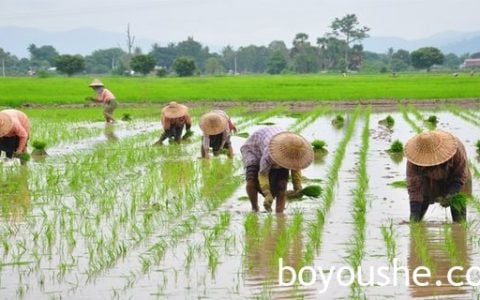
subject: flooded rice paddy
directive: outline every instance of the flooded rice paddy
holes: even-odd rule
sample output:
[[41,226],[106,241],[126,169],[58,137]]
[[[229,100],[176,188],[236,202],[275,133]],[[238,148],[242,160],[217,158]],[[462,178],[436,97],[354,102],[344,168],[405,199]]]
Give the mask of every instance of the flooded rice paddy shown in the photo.
[[[48,157],[33,159],[25,166],[10,162],[0,162],[1,193],[0,198],[0,299],[246,299],[334,299],[437,298],[472,299],[480,297],[480,292],[474,285],[454,286],[446,283],[449,267],[462,266],[465,271],[455,272],[457,281],[465,280],[468,267],[480,267],[480,201],[480,163],[475,144],[480,138],[480,110],[455,106],[432,107],[427,110],[410,105],[394,107],[390,112],[362,105],[342,112],[322,105],[306,111],[295,111],[279,106],[253,112],[243,106],[228,109],[240,132],[250,132],[272,123],[300,133],[309,140],[321,139],[327,143],[328,155],[317,155],[314,163],[303,172],[304,185],[319,184],[324,189],[320,198],[288,202],[285,214],[251,213],[243,180],[243,170],[239,149],[246,138],[233,135],[232,140],[236,155],[232,161],[222,156],[205,161],[200,159],[200,130],[194,125],[195,135],[186,143],[153,147],[161,132],[159,118],[134,116],[132,121],[106,125],[102,122],[69,121],[79,110],[65,108],[63,121],[50,117],[48,108],[32,117],[32,141],[38,139],[47,142]],[[459,137],[466,146],[474,179],[474,198],[469,204],[466,224],[452,224],[449,211],[438,205],[431,206],[422,225],[408,225],[409,203],[406,189],[390,184],[405,180],[405,158],[392,156],[386,151],[395,139],[405,143],[414,133],[434,128],[423,120],[435,114],[439,121],[435,128],[450,131]],[[336,279],[325,285],[320,275],[327,277],[343,267],[362,268],[364,276],[344,285]],[[399,277],[398,284],[360,284],[358,279],[368,280],[369,267],[384,268],[388,278]],[[413,270],[420,266],[428,267],[432,274],[426,281],[428,286],[406,284]],[[298,273],[305,266],[323,269],[315,274],[304,272],[303,283],[293,279],[290,271],[279,272],[280,259]],[[391,130],[378,123],[390,114],[396,123]],[[333,126],[331,121],[339,113],[345,118],[344,126]],[[209,108],[193,109],[194,123]],[[291,286],[279,286],[279,274],[284,282],[293,281]],[[337,276],[345,282],[349,282],[349,273]]]

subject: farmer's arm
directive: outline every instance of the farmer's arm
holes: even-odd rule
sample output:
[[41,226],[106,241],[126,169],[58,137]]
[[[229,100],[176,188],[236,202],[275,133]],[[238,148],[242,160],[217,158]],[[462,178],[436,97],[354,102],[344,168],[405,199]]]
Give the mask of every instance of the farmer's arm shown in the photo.
[[423,187],[421,171],[421,167],[415,165],[408,161],[407,164],[407,188],[410,202],[416,202],[420,203],[423,202]]
[[171,120],[163,115],[162,114],[161,121],[163,128],[165,131],[170,129],[171,125]]
[[294,191],[301,191],[302,189],[302,175],[300,170],[298,171],[292,170],[291,172],[293,187],[294,187]]
[[449,180],[448,185],[448,194],[453,195],[459,192],[465,183],[466,179],[466,174],[465,170],[467,167],[467,161],[466,156],[463,151],[459,148],[456,153],[453,157],[451,162],[452,168],[451,168],[448,176]]
[[15,127],[15,135],[19,137],[19,144],[16,150],[16,152],[21,153],[25,152],[28,138],[28,133],[22,126],[18,125],[16,126]]
[[208,134],[204,134],[203,137],[202,145],[203,151],[202,150],[203,158],[209,158],[209,151],[210,143],[210,139]]
[[192,123],[192,121],[191,117],[188,113],[184,116],[185,120],[186,130],[189,131],[190,131]]
[[228,118],[228,127],[231,132],[237,132],[237,130],[235,126],[231,120],[232,119]]

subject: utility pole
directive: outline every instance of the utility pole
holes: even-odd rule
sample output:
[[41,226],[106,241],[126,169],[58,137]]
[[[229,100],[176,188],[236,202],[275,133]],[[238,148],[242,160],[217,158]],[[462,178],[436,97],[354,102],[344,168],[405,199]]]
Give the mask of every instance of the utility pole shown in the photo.
[[131,70],[130,63],[132,51],[135,39],[135,36],[131,35],[129,22],[127,25],[127,49],[128,53],[127,62],[127,67],[129,75],[131,75]]

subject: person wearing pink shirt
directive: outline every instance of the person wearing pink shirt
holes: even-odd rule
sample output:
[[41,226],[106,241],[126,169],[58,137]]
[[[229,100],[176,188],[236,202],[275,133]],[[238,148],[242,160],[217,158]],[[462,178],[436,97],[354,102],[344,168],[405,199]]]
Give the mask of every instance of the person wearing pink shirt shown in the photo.
[[15,155],[19,155],[26,152],[27,148],[27,142],[29,137],[30,125],[29,120],[26,114],[20,111],[12,109],[8,109],[0,112],[0,152],[3,151],[5,152],[7,157],[11,158]]
[[104,116],[107,123],[114,122],[113,113],[117,106],[117,102],[112,92],[105,88],[103,83],[99,79],[94,79],[89,86],[96,92],[97,96],[93,101],[101,103],[104,105]]

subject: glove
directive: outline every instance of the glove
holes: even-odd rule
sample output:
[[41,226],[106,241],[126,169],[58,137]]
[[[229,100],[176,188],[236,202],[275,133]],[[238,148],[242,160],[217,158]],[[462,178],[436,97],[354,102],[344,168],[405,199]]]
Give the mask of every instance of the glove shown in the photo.
[[420,222],[422,219],[422,202],[410,201],[410,222]]
[[271,207],[273,202],[273,197],[270,190],[269,178],[268,175],[263,174],[259,172],[258,174],[258,178],[261,191],[265,198],[264,203],[264,207],[267,211],[271,211]]
[[286,195],[287,199],[291,199],[300,198],[302,197],[301,190],[300,188],[300,190],[288,191],[287,190]]

